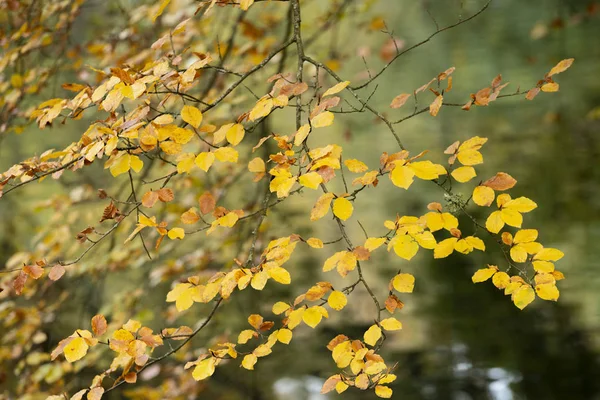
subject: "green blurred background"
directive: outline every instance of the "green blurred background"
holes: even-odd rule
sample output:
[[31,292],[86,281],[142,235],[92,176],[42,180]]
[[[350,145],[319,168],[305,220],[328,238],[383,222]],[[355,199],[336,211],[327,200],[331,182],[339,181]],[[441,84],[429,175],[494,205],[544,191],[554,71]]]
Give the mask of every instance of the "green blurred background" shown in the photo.
[[[415,153],[428,148],[434,161],[444,161],[440,151],[456,140],[463,140],[476,135],[490,138],[483,151],[486,163],[477,171],[482,178],[503,170],[519,180],[512,194],[531,197],[540,207],[526,217],[527,226],[539,229],[544,245],[561,248],[567,255],[556,265],[568,278],[558,284],[562,295],[557,303],[537,301],[522,312],[490,284],[472,285],[470,275],[484,264],[502,262],[499,254],[456,256],[434,262],[422,253],[409,264],[386,254],[378,255],[365,266],[367,278],[376,282],[378,296],[385,296],[387,279],[401,267],[417,276],[417,287],[399,316],[405,327],[385,344],[385,360],[396,360],[398,380],[392,385],[395,399],[535,399],[600,399],[600,161],[600,11],[598,4],[585,0],[544,0],[538,1],[494,0],[487,11],[471,22],[444,33],[398,61],[381,77],[371,104],[384,110],[395,95],[413,90],[449,67],[455,66],[454,88],[447,98],[466,102],[470,93],[486,86],[499,73],[511,83],[505,92],[532,87],[558,60],[572,57],[576,60],[571,69],[557,78],[562,88],[558,93],[540,94],[532,103],[516,96],[465,112],[457,108],[443,107],[436,119],[424,114],[400,125],[398,131],[405,145]],[[239,369],[236,363],[219,368],[200,398],[247,399],[332,399],[319,393],[323,380],[337,371],[325,344],[339,332],[358,337],[372,322],[371,303],[353,300],[353,304],[315,331],[299,330],[291,344],[260,361],[254,374]],[[481,0],[427,1],[384,0],[375,4],[369,15],[352,17],[364,24],[380,15],[390,30],[409,47],[435,30],[434,18],[442,27],[481,8]],[[27,249],[47,215],[31,212],[35,204],[47,199],[49,191],[68,192],[73,184],[105,180],[107,174],[99,169],[83,173],[80,182],[71,174],[68,186],[49,182],[27,186],[18,196],[8,196],[0,202],[0,265],[15,251]],[[92,279],[79,278],[73,298],[50,329],[49,349],[98,311],[88,303],[112,296],[125,279],[131,284],[147,285],[147,273],[138,268]],[[359,197],[355,208],[363,210],[360,219],[368,232],[381,232],[381,221],[400,215],[420,215],[429,201],[444,201],[435,185],[418,182],[408,194],[384,181],[373,195]],[[389,36],[376,30],[358,37],[350,19],[332,37],[322,38],[308,53],[323,58],[333,56],[327,44],[332,44],[343,65],[339,74],[357,83],[365,67],[358,54],[366,52],[367,65],[375,71],[383,62],[378,54]],[[337,120],[321,141],[343,144],[345,158],[358,158],[375,167],[382,151],[393,151],[395,144],[382,125],[365,115],[351,115]],[[81,124],[71,123],[48,130],[29,129],[21,136],[9,135],[0,143],[0,170],[47,148],[64,146],[81,135]],[[260,293],[241,293],[229,307],[238,311],[218,316],[211,335],[223,330],[235,331],[244,325],[244,316],[293,293],[277,287]],[[125,311],[158,329],[156,321],[169,283],[151,289],[158,295],[143,296],[144,305],[124,303]],[[296,233],[312,232],[302,207],[309,206],[314,199],[301,197],[273,220],[287,223],[274,229],[289,235],[288,225],[297,226]],[[321,257],[309,253],[299,258],[292,272],[297,284],[309,285],[320,278]],[[149,386],[186,393],[185,387],[164,378],[175,364],[147,377]],[[337,238],[332,224],[318,224],[315,236],[328,240]],[[96,3],[85,18],[93,22],[109,11]],[[283,134],[291,129],[289,118],[274,121],[274,128]],[[309,1],[304,23],[318,13],[321,4]],[[137,397],[134,387],[106,397],[113,399]],[[348,390],[343,396],[348,399],[371,398],[374,394]],[[94,373],[88,365],[88,373],[73,384],[82,388]],[[411,112],[409,108],[387,112],[394,119]],[[363,237],[358,225],[349,224],[350,235]],[[190,321],[207,312],[199,306],[189,317]],[[91,24],[77,27],[82,34],[91,35]],[[137,392],[140,398],[151,398],[149,393]],[[488,210],[475,215],[485,219]]]

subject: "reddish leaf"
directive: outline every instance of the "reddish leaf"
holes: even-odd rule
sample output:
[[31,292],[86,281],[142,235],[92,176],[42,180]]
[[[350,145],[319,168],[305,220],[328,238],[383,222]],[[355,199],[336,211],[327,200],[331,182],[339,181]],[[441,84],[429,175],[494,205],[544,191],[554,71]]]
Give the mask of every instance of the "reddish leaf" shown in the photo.
[[498,191],[502,191],[507,190],[515,186],[517,182],[512,176],[503,172],[499,172],[493,177],[489,179],[482,183],[483,186],[487,186],[493,189]]
[[107,328],[107,322],[104,316],[100,314],[98,314],[93,317],[91,321],[92,330],[96,336],[100,336],[104,334],[106,332]]
[[211,193],[209,192],[205,192],[200,196],[199,200],[199,204],[201,213],[205,215],[206,214],[210,213],[215,207],[216,203],[215,199]]

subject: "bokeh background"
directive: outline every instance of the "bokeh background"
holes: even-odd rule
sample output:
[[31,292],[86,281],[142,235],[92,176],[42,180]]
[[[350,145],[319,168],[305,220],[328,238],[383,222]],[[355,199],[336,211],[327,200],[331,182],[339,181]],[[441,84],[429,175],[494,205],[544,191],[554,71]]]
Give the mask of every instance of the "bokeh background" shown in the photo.
[[[398,379],[392,386],[397,399],[509,400],[514,399],[600,399],[600,126],[600,4],[589,0],[497,0],[477,19],[440,35],[392,65],[380,79],[372,102],[383,110],[395,95],[413,90],[452,65],[456,68],[451,99],[467,99],[469,94],[487,85],[499,73],[511,83],[505,92],[532,87],[558,60],[574,57],[576,61],[569,71],[557,77],[562,89],[557,93],[539,95],[532,103],[516,96],[465,112],[444,106],[436,119],[425,114],[400,125],[398,131],[406,146],[416,152],[429,148],[434,161],[444,161],[440,151],[453,142],[477,135],[490,138],[483,151],[486,162],[478,171],[482,177],[504,170],[519,180],[513,195],[524,195],[536,201],[540,207],[525,218],[529,226],[539,229],[544,245],[561,248],[567,255],[556,265],[568,278],[558,284],[562,294],[557,304],[538,300],[522,312],[490,284],[472,285],[470,275],[482,265],[502,262],[500,254],[457,256],[434,262],[429,255],[421,254],[409,264],[386,254],[378,255],[365,265],[367,277],[375,282],[379,296],[384,297],[388,280],[400,267],[416,275],[417,285],[399,316],[405,328],[386,342],[385,360],[396,360]],[[236,363],[219,367],[198,398],[314,400],[337,397],[318,394],[323,381],[336,370],[325,344],[339,332],[358,337],[372,322],[372,303],[353,300],[352,305],[315,330],[296,330],[292,344],[261,360],[253,374],[240,370]],[[477,11],[484,2],[473,0],[431,1],[385,0],[377,2],[366,16],[354,16],[314,45],[316,56],[340,59],[340,74],[354,82],[364,77],[363,55],[374,71],[383,64],[381,53],[390,37],[375,28],[356,36],[353,23],[380,25],[381,19],[403,47],[421,40],[435,30],[435,21],[443,26]],[[148,273],[161,259],[140,266],[72,281],[72,298],[65,302],[48,328],[48,350],[99,311],[103,299],[112,298],[126,288],[150,291],[132,301],[122,298],[123,313],[159,328],[169,283],[151,284]],[[18,196],[8,196],[0,201],[0,266],[15,252],[29,248],[36,239],[37,228],[48,221],[49,214],[36,212],[36,205],[59,193],[70,194],[76,184],[99,188],[108,174],[100,168],[65,178],[67,183],[46,182],[25,187]],[[374,195],[358,197],[356,208],[363,210],[360,219],[368,232],[380,232],[382,221],[399,215],[418,215],[429,201],[444,201],[437,188],[418,181],[409,193],[394,188],[386,179]],[[342,143],[346,158],[356,158],[377,166],[379,153],[396,148],[383,126],[363,113],[340,118],[320,141]],[[64,146],[80,136],[84,120],[44,130],[29,129],[21,136],[9,134],[0,141],[0,170],[48,148]],[[235,297],[227,313],[219,316],[207,336],[243,328],[245,316],[293,293],[279,287]],[[314,199],[299,197],[290,205],[277,210],[269,228],[287,235],[292,225],[296,233],[313,235],[327,240],[337,238],[333,224],[310,225],[304,212]],[[179,399],[191,398],[180,381],[163,378],[174,364],[140,378],[157,391],[130,389],[111,393],[107,398],[162,398],[161,391],[180,391]],[[324,254],[305,253],[297,257],[292,273],[297,284],[309,285],[319,279]],[[75,32],[88,38],[115,11],[92,0]],[[68,376],[69,387],[83,387],[94,374],[94,365],[88,365],[77,377]],[[291,114],[274,121],[273,131],[290,131]],[[321,4],[306,1],[305,21],[319,14]],[[182,319],[192,321],[207,313],[200,305]],[[372,398],[373,394],[348,390],[345,399]],[[0,393],[11,393],[11,371],[5,371],[9,378],[0,384]],[[360,226],[349,224],[350,234],[362,238]],[[388,115],[401,116],[410,111],[389,111]],[[135,1],[123,1],[124,8],[134,6]],[[485,219],[487,211],[475,215]],[[63,82],[77,77],[65,76]]]

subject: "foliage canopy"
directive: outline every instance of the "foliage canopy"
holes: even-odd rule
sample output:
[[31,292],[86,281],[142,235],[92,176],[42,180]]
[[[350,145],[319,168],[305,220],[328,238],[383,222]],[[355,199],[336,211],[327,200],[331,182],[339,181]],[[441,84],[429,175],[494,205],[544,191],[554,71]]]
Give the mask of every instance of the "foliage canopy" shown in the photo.
[[[382,355],[386,338],[403,327],[399,313],[417,283],[408,262],[421,252],[436,259],[493,248],[502,257],[473,272],[473,283],[490,282],[522,310],[537,298],[556,302],[559,297],[557,282],[565,277],[555,266],[564,253],[539,242],[532,213],[538,206],[531,198],[508,194],[518,181],[505,171],[479,178],[477,168],[484,161],[484,145],[493,147],[495,140],[476,135],[465,141],[449,141],[443,151],[405,148],[398,126],[414,117],[434,118],[441,112],[471,112],[511,96],[532,101],[538,94],[558,92],[556,76],[571,67],[573,59],[558,61],[532,88],[506,93],[501,74],[466,98],[450,99],[455,68],[450,67],[422,85],[389,100],[389,110],[377,109],[370,103],[380,77],[402,56],[485,12],[490,3],[451,24],[441,26],[421,41],[404,48],[380,18],[373,18],[355,29],[382,31],[389,36],[379,69],[367,66],[361,77],[347,81],[343,74],[344,60],[326,54],[324,36],[352,14],[368,14],[373,1],[324,1],[322,16],[301,19],[310,1],[151,0],[122,13],[116,35],[100,33],[82,46],[72,42],[73,30],[88,4],[85,0],[0,1],[2,55],[0,65],[0,134],[21,134],[29,124],[58,133],[62,124],[85,123],[80,139],[61,149],[48,149],[11,167],[0,175],[0,197],[17,196],[31,183],[66,179],[101,166],[99,174],[112,177],[110,186],[80,185],[67,196],[50,197],[44,207],[52,214],[30,249],[12,255],[2,273],[3,327],[14,333],[3,338],[0,362],[4,365],[17,361],[15,390],[23,397],[42,392],[50,399],[96,399],[124,385],[141,386],[137,394],[148,399],[153,390],[137,382],[139,374],[172,357],[187,370],[182,379],[207,380],[221,364],[234,362],[249,371],[281,346],[289,344],[304,325],[314,329],[351,303],[355,289],[366,290],[372,303],[373,323],[358,337],[339,332],[326,346],[333,360],[331,374],[321,391],[371,390],[381,398],[391,398],[395,365]],[[63,306],[77,280],[93,280],[100,269],[115,271],[147,265],[155,261],[146,288],[130,287],[98,307],[98,313],[47,352],[36,351],[36,344],[45,342],[40,315]],[[376,196],[384,180],[401,190],[416,190],[418,180],[437,186],[446,201],[425,203],[417,215],[399,215],[379,222],[380,230],[352,238],[346,228],[370,214],[355,203],[360,196]],[[249,314],[242,330],[205,336],[205,328],[237,296],[276,285],[291,285],[292,296],[265,306],[262,314]],[[373,138],[390,134],[396,145],[380,155],[376,166],[367,152],[346,157],[342,144],[328,137],[328,128],[351,113],[374,119]],[[303,233],[271,214],[302,196],[312,200],[301,216],[309,224],[332,225],[339,235],[327,240]],[[386,297],[362,274],[373,253],[387,251],[397,254],[398,272],[390,277]],[[152,296],[153,285],[170,284],[162,310],[168,325],[142,324],[131,310]],[[295,285],[294,254],[320,251],[324,260],[320,281]],[[83,388],[66,387],[67,376],[97,362],[103,369]],[[78,83],[62,83],[62,95],[34,105],[30,100],[70,73]],[[204,304],[202,320],[184,323],[177,317]],[[472,210],[480,207],[489,215],[482,221],[474,216]],[[287,123],[274,128],[274,115],[283,115]],[[221,23],[226,38],[213,35]]]

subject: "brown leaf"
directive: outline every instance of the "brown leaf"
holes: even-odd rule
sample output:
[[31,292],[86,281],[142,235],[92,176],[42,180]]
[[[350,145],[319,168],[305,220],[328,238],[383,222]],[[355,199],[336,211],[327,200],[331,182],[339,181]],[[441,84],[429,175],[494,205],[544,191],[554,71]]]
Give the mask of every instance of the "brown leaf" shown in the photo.
[[350,339],[346,336],[342,334],[340,334],[338,335],[330,341],[326,347],[331,351],[339,344],[349,340]]
[[438,202],[432,202],[427,205],[427,209],[431,211],[437,211],[441,212],[442,210],[442,205]]
[[205,192],[200,196],[199,201],[198,199],[201,213],[205,215],[209,213],[215,208],[216,202],[215,198],[213,196],[210,192]]
[[99,222],[102,222],[106,220],[110,220],[114,219],[121,214],[120,213],[119,211],[113,203],[111,200],[111,203],[104,209],[102,217]]
[[65,267],[59,264],[57,264],[51,268],[49,273],[47,277],[53,281],[57,281],[64,275],[65,271]]
[[460,108],[463,110],[468,111],[469,111],[473,103],[473,100],[471,100]]
[[442,95],[438,95],[434,101],[430,104],[430,114],[435,117],[438,113],[442,105],[443,100],[443,96]]
[[400,94],[393,99],[390,105],[390,107],[395,109],[398,108],[402,107],[411,96],[410,94]]
[[502,172],[498,172],[495,176],[489,179],[482,183],[483,186],[487,186],[493,189],[498,191],[502,191],[507,190],[515,186],[517,182],[513,177],[506,173]]
[[98,189],[98,196],[100,199],[104,199],[108,197],[107,192],[103,189]]
[[336,96],[331,96],[333,97],[328,97],[323,100],[311,111],[310,115],[310,119],[314,118],[317,115],[323,112],[324,111],[337,106],[338,105],[340,101],[340,97]]
[[181,215],[180,219],[181,219],[182,223],[187,224],[193,224],[197,222],[200,218],[200,216],[196,213],[195,209],[189,209]]
[[475,104],[479,106],[487,106],[489,103],[489,98],[492,92],[492,90],[489,86],[478,91],[475,95]]
[[107,328],[107,322],[104,316],[100,314],[94,316],[91,320],[91,324],[93,332],[94,332],[95,336],[100,336],[104,334],[106,332]]
[[536,87],[529,90],[526,95],[526,99],[529,100],[533,100],[537,95],[540,91],[540,88]]
[[142,205],[145,207],[150,208],[154,206],[158,200],[158,193],[154,191],[150,191],[146,193],[145,193],[142,198]]
[[43,268],[38,265],[31,265],[23,267],[23,272],[24,272],[31,277],[36,280],[42,276],[43,274]]
[[460,141],[456,141],[453,143],[444,150],[444,154],[455,154],[460,144]]
[[76,235],[76,239],[81,243],[85,243],[87,240],[87,235],[93,232],[94,232],[94,227],[88,227],[80,232]]
[[112,75],[117,77],[122,81],[130,85],[134,83],[135,83],[135,81],[130,75],[128,72],[120,68],[111,68],[111,73]]
[[365,261],[370,259],[371,253],[371,252],[364,247],[362,246],[357,246],[357,247],[353,249],[352,253],[356,256],[357,260]]
[[173,200],[174,200],[174,195],[173,191],[169,188],[163,188],[156,191],[158,195],[159,200],[162,202],[169,202]]
[[137,374],[134,372],[130,372],[123,376],[123,377],[126,382],[131,384],[136,383],[137,379]]
[[502,80],[502,75],[500,74],[494,78],[491,83],[492,88],[494,89],[499,86]]
[[28,276],[25,272],[21,271],[17,277],[13,282],[13,287],[17,295],[20,295],[22,292],[25,284],[27,280]]

